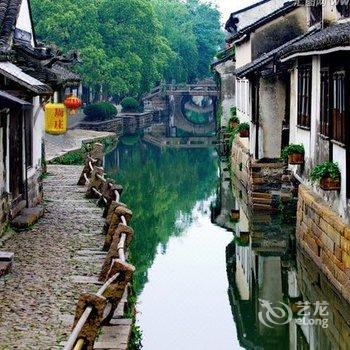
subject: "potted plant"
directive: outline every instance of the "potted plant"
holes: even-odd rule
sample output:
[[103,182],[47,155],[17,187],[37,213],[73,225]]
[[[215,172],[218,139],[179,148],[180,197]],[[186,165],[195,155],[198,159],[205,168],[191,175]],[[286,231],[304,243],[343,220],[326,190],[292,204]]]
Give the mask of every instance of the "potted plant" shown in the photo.
[[304,164],[304,158],[305,150],[303,145],[301,144],[291,144],[287,146],[282,150],[282,157],[291,165],[295,165]]
[[239,118],[236,116],[232,116],[229,121],[229,125],[230,129],[235,129],[239,124]]
[[310,180],[313,182],[318,181],[320,182],[320,186],[324,191],[340,190],[341,186],[341,175],[338,164],[330,161],[326,161],[315,166],[315,168],[311,171],[310,176]]
[[235,130],[238,132],[241,138],[245,138],[249,137],[250,132],[250,126],[247,122],[239,124]]

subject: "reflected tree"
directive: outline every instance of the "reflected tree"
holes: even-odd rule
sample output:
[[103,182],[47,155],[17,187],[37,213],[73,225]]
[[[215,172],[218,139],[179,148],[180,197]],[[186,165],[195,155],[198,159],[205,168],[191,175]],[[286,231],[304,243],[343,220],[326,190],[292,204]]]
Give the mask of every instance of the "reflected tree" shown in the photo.
[[106,157],[106,168],[109,177],[114,179],[125,187],[122,199],[132,210],[134,214],[132,225],[136,233],[130,252],[132,263],[136,266],[135,281],[136,292],[140,293],[147,280],[147,271],[152,264],[158,248],[165,253],[169,237],[180,235],[192,222],[191,212],[197,202],[208,198],[215,191],[217,179],[217,159],[213,150],[205,149],[168,149],[164,150],[142,143],[132,146],[121,145],[114,151]]

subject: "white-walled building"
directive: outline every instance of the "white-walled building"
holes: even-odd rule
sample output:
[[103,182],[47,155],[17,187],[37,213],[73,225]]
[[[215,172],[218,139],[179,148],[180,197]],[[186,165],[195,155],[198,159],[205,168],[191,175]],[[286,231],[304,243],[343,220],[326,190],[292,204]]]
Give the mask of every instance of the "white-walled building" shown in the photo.
[[23,208],[37,206],[42,200],[42,186],[41,179],[44,154],[43,149],[44,123],[44,113],[43,106],[53,95],[55,91],[63,91],[66,82],[71,81],[78,85],[79,78],[64,67],[64,63],[71,59],[56,56],[50,48],[43,47],[37,44],[35,37],[29,0],[0,0],[0,202],[0,228],[2,229],[8,220],[14,218]]

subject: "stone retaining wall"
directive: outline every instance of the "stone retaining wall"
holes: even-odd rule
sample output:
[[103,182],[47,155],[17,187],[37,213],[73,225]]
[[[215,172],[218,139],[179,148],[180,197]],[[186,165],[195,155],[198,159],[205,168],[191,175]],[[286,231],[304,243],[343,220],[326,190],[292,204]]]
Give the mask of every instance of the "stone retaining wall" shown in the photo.
[[245,144],[246,140],[236,137],[232,145],[231,156],[231,167],[232,171],[248,192],[250,206],[256,210],[279,211],[281,203],[291,202],[293,199],[294,186],[291,174],[284,163],[278,160],[265,160],[254,161],[251,156],[247,147]]
[[231,169],[232,171],[245,188],[245,189],[249,189],[250,177],[250,171],[251,157],[248,148],[244,146],[239,137],[236,137],[232,144],[231,155]]
[[298,244],[308,253],[312,260],[316,263],[331,282],[348,302],[350,299],[350,227],[343,222],[337,213],[333,212],[322,198],[310,191],[305,186],[301,185],[299,189],[299,195],[297,215],[297,224],[296,233]]
[[114,119],[106,121],[100,122],[90,122],[84,121],[80,122],[77,128],[87,130],[101,131],[112,132],[119,134],[123,128],[123,123],[122,118],[118,118],[120,117]]

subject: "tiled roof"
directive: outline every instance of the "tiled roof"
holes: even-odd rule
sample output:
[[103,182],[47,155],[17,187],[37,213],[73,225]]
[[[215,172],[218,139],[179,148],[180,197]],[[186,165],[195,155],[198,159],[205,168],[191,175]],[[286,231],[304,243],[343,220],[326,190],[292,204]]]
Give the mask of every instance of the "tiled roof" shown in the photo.
[[274,60],[276,58],[280,57],[281,53],[287,48],[293,45],[296,45],[306,39],[315,34],[315,31],[318,32],[315,29],[314,31],[308,32],[298,37],[291,40],[279,47],[267,53],[262,54],[262,55],[253,61],[237,69],[236,69],[235,73],[238,77],[242,77],[248,74],[253,72],[258,69]]
[[56,76],[58,81],[62,84],[71,83],[79,83],[81,80],[81,76],[76,73],[72,71],[67,68],[62,64],[58,63],[55,63],[50,69]]
[[284,4],[284,6],[272,12],[246,27],[234,34],[230,35],[226,40],[227,42],[231,43],[240,38],[245,34],[249,34],[261,26],[281,16],[294,10],[297,6],[296,2],[294,1],[289,1]]
[[350,46],[350,23],[342,23],[340,24],[336,24],[326,28],[306,37],[302,40],[295,43],[283,49],[281,53],[282,58],[290,56],[294,54],[311,52],[314,51],[319,51],[328,50],[337,47],[343,47]]
[[52,94],[52,89],[47,85],[27,74],[20,68],[10,62],[0,62],[0,74],[1,74],[14,81],[20,85],[33,92],[39,95]]
[[12,33],[13,35],[13,30],[20,8],[22,0],[0,0],[0,46],[2,49],[7,47],[9,43]]

